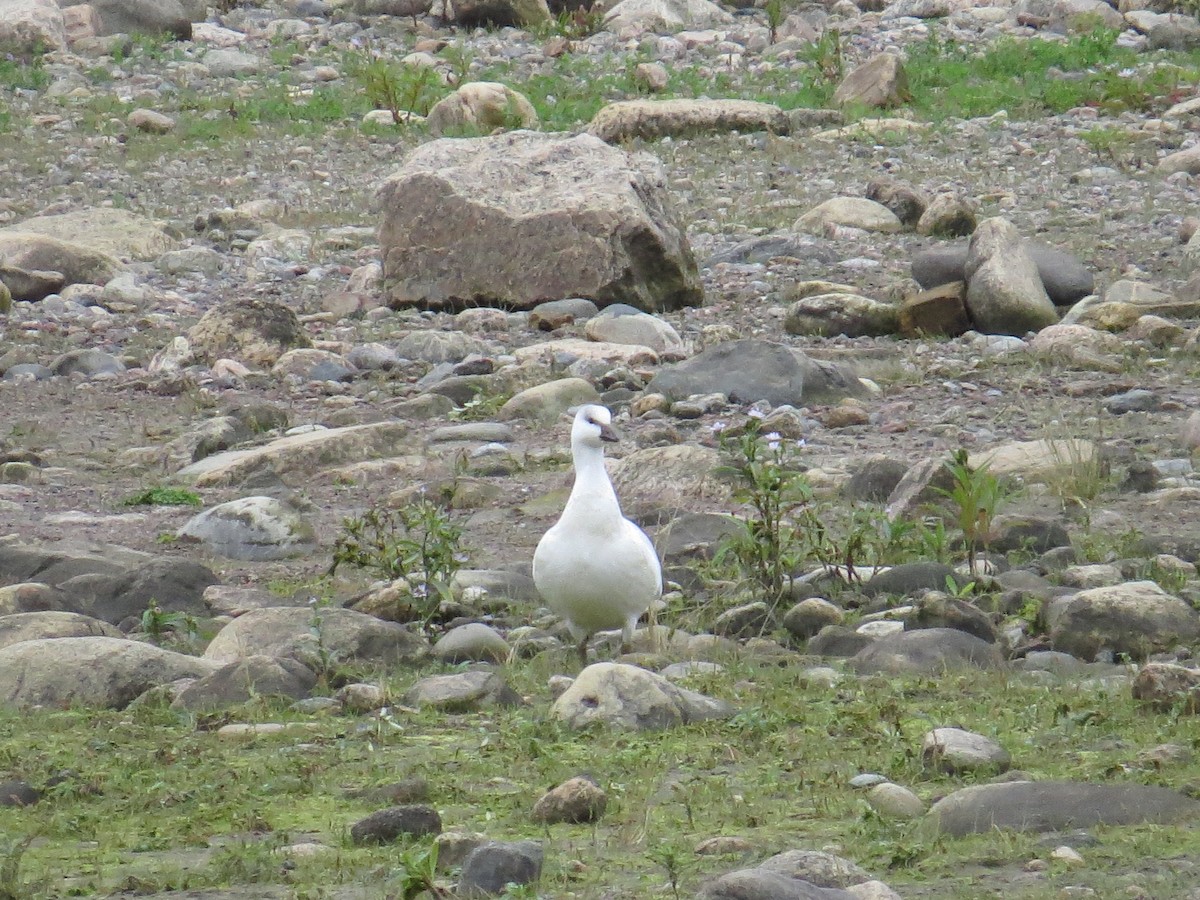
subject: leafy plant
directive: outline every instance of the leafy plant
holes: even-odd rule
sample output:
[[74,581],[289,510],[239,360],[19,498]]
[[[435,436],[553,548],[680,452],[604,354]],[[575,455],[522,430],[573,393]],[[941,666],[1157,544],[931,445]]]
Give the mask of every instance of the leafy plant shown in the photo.
[[190,639],[195,637],[199,631],[198,621],[192,615],[178,611],[170,612],[163,610],[156,599],[151,598],[140,618],[140,629],[155,645],[159,644],[166,638],[182,632]]
[[769,41],[772,45],[777,41],[778,29],[783,23],[786,17],[785,0],[766,0],[764,10],[766,14],[769,32]]
[[[738,430],[721,428],[718,432],[719,446],[729,462],[717,468],[717,473],[733,483],[733,497],[748,507],[749,515],[744,521],[744,530],[724,542],[717,555],[718,562],[727,555],[735,560],[742,574],[766,594],[768,601],[777,603],[788,589],[790,575],[803,559],[807,540],[802,532],[803,527],[823,533],[821,522],[811,514],[812,490],[807,478],[795,466],[794,456],[800,444],[784,440],[776,433],[761,434],[761,418],[752,417]],[[796,516],[802,516],[803,522],[798,524]]]
[[818,79],[830,85],[835,85],[841,81],[844,75],[844,58],[840,30],[831,28],[824,31],[818,40],[809,47],[804,58],[813,69]]
[[122,505],[129,506],[137,506],[141,505],[154,506],[202,506],[202,500],[196,492],[182,488],[154,487],[149,488],[125,498]]
[[343,520],[341,533],[335,541],[333,559],[327,574],[332,575],[343,563],[374,571],[391,580],[407,580],[426,626],[432,620],[442,600],[450,598],[450,581],[460,567],[463,556],[461,545],[462,527],[452,520],[448,510],[422,495],[414,501],[396,510],[374,506],[359,517],[348,517]]
[[951,501],[956,511],[956,523],[962,532],[970,571],[973,576],[978,574],[977,561],[980,548],[985,548],[995,515],[1008,496],[1008,491],[999,477],[990,471],[986,462],[976,466],[970,466],[968,452],[964,449],[960,449],[943,465],[951,475],[953,486],[949,489],[936,489]]
[[30,896],[24,885],[20,876],[20,870],[23,857],[34,840],[35,835],[30,834],[20,839],[0,839],[0,900],[23,900]]
[[349,52],[346,56],[347,75],[359,84],[372,108],[387,110],[396,124],[404,122],[413,114],[426,115],[438,97],[440,81],[435,70],[426,66],[413,66],[393,61],[368,45],[361,49]]
[[438,898],[452,896],[449,892],[436,884],[438,844],[432,843],[426,846],[413,846],[407,849],[401,854],[391,882],[400,891],[399,900],[414,900],[426,891]]

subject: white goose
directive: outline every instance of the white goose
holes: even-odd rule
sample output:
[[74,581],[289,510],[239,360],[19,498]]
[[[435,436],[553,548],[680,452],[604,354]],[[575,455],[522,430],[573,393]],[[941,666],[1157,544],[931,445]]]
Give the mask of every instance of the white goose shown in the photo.
[[576,480],[559,521],[541,538],[533,557],[533,580],[551,609],[564,618],[574,638],[580,641],[578,650],[586,666],[588,638],[597,631],[622,629],[623,646],[629,645],[638,619],[662,594],[661,565],[651,540],[636,524],[624,517],[604,464],[603,443],[618,441],[608,408],[587,404],[576,412],[571,433],[571,446]]

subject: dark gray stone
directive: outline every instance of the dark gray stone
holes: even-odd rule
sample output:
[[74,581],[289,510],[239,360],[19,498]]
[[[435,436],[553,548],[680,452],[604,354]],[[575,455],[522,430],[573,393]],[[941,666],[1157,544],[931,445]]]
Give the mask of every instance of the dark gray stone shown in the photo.
[[932,590],[943,591],[947,590],[947,578],[957,585],[967,584],[967,578],[956,573],[953,567],[942,563],[932,562],[916,562],[899,564],[876,574],[860,587],[861,592],[867,596],[872,597],[885,594],[899,596],[913,595]]
[[467,857],[463,864],[457,892],[460,897],[479,897],[494,896],[503,893],[507,884],[521,885],[535,882],[540,878],[543,861],[543,850],[540,844],[533,841],[505,842],[493,841],[476,848]]
[[[1076,257],[1039,242],[1025,241],[1025,247],[1037,267],[1043,286],[1055,306],[1070,305],[1094,292],[1094,276]],[[912,276],[922,288],[927,289],[953,282],[966,280],[964,270],[968,249],[966,242],[933,247],[916,255],[912,262]]]
[[790,877],[762,868],[751,868],[731,872],[706,885],[698,895],[701,900],[856,900],[857,895],[839,888],[820,887],[810,882]]
[[847,627],[836,625],[830,625],[821,629],[819,633],[810,639],[805,648],[807,653],[823,657],[846,658],[854,657],[861,651],[875,642],[874,638],[857,632]]
[[977,637],[955,629],[931,628],[888,635],[875,641],[849,660],[849,666],[860,674],[940,674],[946,671],[965,668],[998,669],[1004,667],[1004,658],[995,646]]
[[0,807],[23,807],[35,805],[41,799],[41,792],[34,788],[26,782],[18,780],[7,780],[0,782]]
[[913,631],[932,628],[950,628],[970,634],[989,643],[995,643],[997,638],[995,626],[984,612],[964,600],[939,592],[931,592],[920,600],[905,622],[906,629]]
[[1042,517],[1008,514],[1003,514],[995,517],[992,523],[992,535],[988,543],[988,549],[1001,553],[1006,553],[1016,550],[1023,550],[1041,554],[1056,548],[1070,546],[1070,537],[1062,523],[1055,520]]
[[244,703],[259,697],[284,697],[295,700],[306,698],[316,683],[316,675],[308,667],[293,659],[257,655],[231,663],[191,684],[181,692],[172,703],[172,707],[192,711],[212,710]]
[[40,381],[45,381],[54,376],[53,370],[43,365],[34,363],[20,363],[10,367],[5,371],[3,376],[4,380],[14,380],[21,376],[32,375],[35,380]]
[[83,575],[68,579],[59,585],[84,614],[115,624],[130,616],[140,616],[154,599],[163,611],[203,616],[208,612],[201,598],[206,587],[219,582],[219,578],[207,567],[187,560],[171,558],[153,560],[133,570],[111,574]]
[[805,371],[801,354],[781,344],[748,339],[723,343],[707,349],[687,360],[661,369],[646,387],[647,392],[664,394],[673,399],[683,399],[693,394],[724,393],[732,402],[748,404],[763,400],[775,405],[789,404],[799,406],[805,397]]
[[654,535],[655,545],[662,559],[669,565],[680,565],[688,562],[711,559],[722,542],[744,529],[742,522],[733,516],[717,513],[687,512],[674,518]]
[[1020,781],[969,787],[952,793],[934,805],[926,817],[927,825],[940,832],[956,836],[987,832],[997,828],[1028,832],[1060,831],[1101,825],[1166,824],[1183,821],[1195,821],[1200,815],[1200,803],[1166,788],[1134,784],[1099,784],[1075,782],[1041,782]]
[[764,263],[774,258],[788,257],[815,262],[823,266],[833,265],[837,260],[837,254],[816,238],[786,234],[753,238],[715,252],[707,261],[705,265]]
[[403,836],[416,837],[439,834],[442,830],[442,822],[436,810],[426,804],[411,804],[391,807],[371,814],[353,825],[350,832],[352,844],[361,845],[391,843]]
[[880,455],[867,458],[854,472],[841,491],[848,500],[877,503],[885,503],[910,467],[909,463]]
[[102,374],[117,374],[125,371],[125,365],[113,355],[97,349],[90,348],[69,351],[55,360],[50,367],[55,375],[64,375],[79,374],[90,377]]

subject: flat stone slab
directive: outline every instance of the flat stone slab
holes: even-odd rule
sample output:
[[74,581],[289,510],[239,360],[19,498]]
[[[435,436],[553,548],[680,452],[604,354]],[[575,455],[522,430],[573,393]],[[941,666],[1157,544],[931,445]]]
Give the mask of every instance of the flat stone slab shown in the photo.
[[954,792],[933,806],[926,818],[926,823],[940,832],[956,836],[986,832],[996,828],[1028,832],[1046,832],[1106,825],[1163,824],[1196,819],[1200,814],[1200,803],[1168,788],[1135,784],[1101,784],[1059,781],[1055,782],[1015,782],[974,786]]

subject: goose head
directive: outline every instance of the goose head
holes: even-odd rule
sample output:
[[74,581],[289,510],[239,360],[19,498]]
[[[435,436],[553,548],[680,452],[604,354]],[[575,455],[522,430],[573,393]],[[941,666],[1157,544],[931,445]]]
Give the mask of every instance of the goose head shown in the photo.
[[610,411],[604,406],[589,404],[579,408],[575,415],[571,436],[572,447],[585,447],[597,450],[601,449],[604,442],[615,442],[619,440],[617,433],[611,426],[612,418]]

